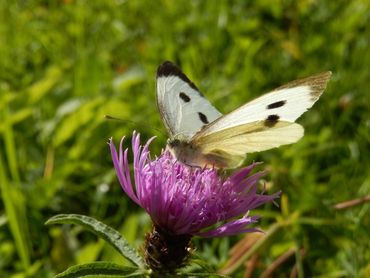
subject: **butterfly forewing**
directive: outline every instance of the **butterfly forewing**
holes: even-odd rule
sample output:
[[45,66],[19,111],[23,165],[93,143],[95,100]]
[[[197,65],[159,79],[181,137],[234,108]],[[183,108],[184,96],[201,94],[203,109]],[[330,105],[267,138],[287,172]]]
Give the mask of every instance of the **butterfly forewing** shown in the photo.
[[220,117],[222,114],[206,100],[197,88],[179,68],[170,62],[165,62],[157,69],[157,103],[160,113],[169,132],[171,137],[178,137],[185,140],[190,140],[193,135],[205,126]]
[[219,118],[195,135],[195,137],[202,137],[209,134],[232,127],[242,125],[259,121],[263,121],[266,126],[272,127],[279,121],[293,122],[312,106],[322,94],[331,75],[331,72],[325,72],[310,77],[294,81],[278,88],[273,91],[262,96]]

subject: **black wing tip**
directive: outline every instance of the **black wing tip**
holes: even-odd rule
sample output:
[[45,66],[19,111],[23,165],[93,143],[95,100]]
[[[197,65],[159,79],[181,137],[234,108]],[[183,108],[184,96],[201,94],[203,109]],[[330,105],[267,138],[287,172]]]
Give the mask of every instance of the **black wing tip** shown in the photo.
[[325,79],[327,79],[327,80],[331,78],[332,74],[332,71],[328,70],[330,71],[325,71],[315,75],[316,76],[320,76]]
[[157,72],[157,77],[167,76],[174,75],[178,76],[179,75],[182,73],[180,69],[173,63],[169,61],[165,61],[158,67]]
[[304,83],[305,81],[312,82],[314,81],[328,82],[332,75],[332,72],[330,71],[324,71],[319,73],[303,78],[295,80],[297,81],[291,81],[294,82],[299,82]]
[[176,76],[178,77],[185,82],[189,84],[188,85],[200,93],[198,88],[195,85],[182,71],[178,66],[173,63],[169,61],[165,61],[158,67],[157,72],[157,78],[161,77]]

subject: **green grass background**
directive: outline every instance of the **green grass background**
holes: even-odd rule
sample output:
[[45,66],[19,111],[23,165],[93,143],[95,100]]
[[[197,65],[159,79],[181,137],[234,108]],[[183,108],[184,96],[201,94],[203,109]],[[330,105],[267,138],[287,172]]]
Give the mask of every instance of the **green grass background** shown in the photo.
[[[99,260],[108,260],[126,264],[112,249],[92,235],[77,227],[61,226],[44,227],[44,222],[53,215],[60,213],[79,213],[92,216],[120,230],[133,245],[139,247],[150,228],[149,218],[123,194],[114,173],[107,144],[108,138],[113,137],[117,143],[124,134],[130,136],[134,129],[140,131],[143,139],[158,135],[151,147],[153,154],[159,154],[167,139],[155,103],[155,73],[157,66],[165,60],[171,60],[180,66],[214,105],[225,113],[273,88],[295,79],[330,69],[334,73],[327,89],[317,104],[298,121],[305,127],[305,137],[296,144],[248,156],[246,163],[256,160],[265,162],[261,167],[271,171],[266,178],[269,192],[284,191],[278,208],[268,205],[253,213],[262,215],[261,228],[267,231],[274,223],[279,225],[253,254],[256,262],[251,277],[259,277],[278,257],[291,250],[295,252],[274,271],[275,277],[287,277],[293,272],[302,277],[370,277],[370,230],[369,203],[364,203],[342,210],[334,209],[335,204],[370,194],[369,162],[370,152],[369,136],[370,36],[370,0],[238,1],[148,1],[120,0],[98,1],[76,0],[43,1],[39,0],[9,1],[0,1],[0,277],[49,277],[74,264]],[[207,261],[214,271],[223,267],[230,257],[230,248],[245,236],[218,239],[194,239],[198,256]],[[234,277],[242,277],[249,270],[245,265],[251,256],[240,263],[230,274]],[[103,118],[106,113],[121,118],[127,122],[108,121]]]

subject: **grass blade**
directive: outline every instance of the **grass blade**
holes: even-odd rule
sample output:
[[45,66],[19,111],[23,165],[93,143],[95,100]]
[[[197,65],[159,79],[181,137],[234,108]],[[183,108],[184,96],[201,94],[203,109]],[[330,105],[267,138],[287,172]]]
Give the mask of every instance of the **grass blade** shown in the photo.
[[[20,210],[16,205],[15,199],[17,199],[18,204],[23,203],[24,199],[23,196],[20,196],[21,193],[14,188],[11,188],[9,181],[7,178],[3,161],[2,155],[0,152],[0,186],[1,194],[10,228],[15,244],[18,253],[22,263],[23,269],[28,269],[30,265],[30,254],[29,247],[27,239],[28,234],[25,229],[25,222],[21,220],[25,217],[21,217],[19,212]],[[21,198],[13,198],[18,195]]]

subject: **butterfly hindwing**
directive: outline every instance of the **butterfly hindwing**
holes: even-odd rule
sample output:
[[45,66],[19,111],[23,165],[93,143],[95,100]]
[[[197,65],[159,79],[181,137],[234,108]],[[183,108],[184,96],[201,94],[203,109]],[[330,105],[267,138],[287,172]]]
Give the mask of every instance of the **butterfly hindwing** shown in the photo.
[[279,121],[273,128],[266,127],[262,122],[256,122],[230,128],[199,138],[194,143],[207,158],[210,164],[214,163],[223,168],[234,168],[240,165],[244,160],[246,153],[257,152],[274,148],[279,146],[296,142],[303,136],[304,131],[302,126],[296,123],[283,122]]
[[212,122],[221,116],[222,114],[206,100],[197,88],[179,68],[170,62],[165,62],[157,69],[157,104],[164,123],[169,132],[171,137],[177,136],[181,138],[190,140],[192,136],[203,128],[207,124]]
[[[250,123],[222,130],[202,137],[198,137],[193,143],[204,154],[211,160],[213,156],[223,156],[217,158],[219,164],[224,164],[226,168],[233,168],[238,166],[244,159],[247,153],[263,151],[283,145],[293,143],[297,141],[303,136],[304,130],[302,126],[296,123],[285,122],[281,121],[277,122],[273,127],[266,126],[263,121],[257,121],[259,122]],[[221,161],[224,156],[225,162]]]

